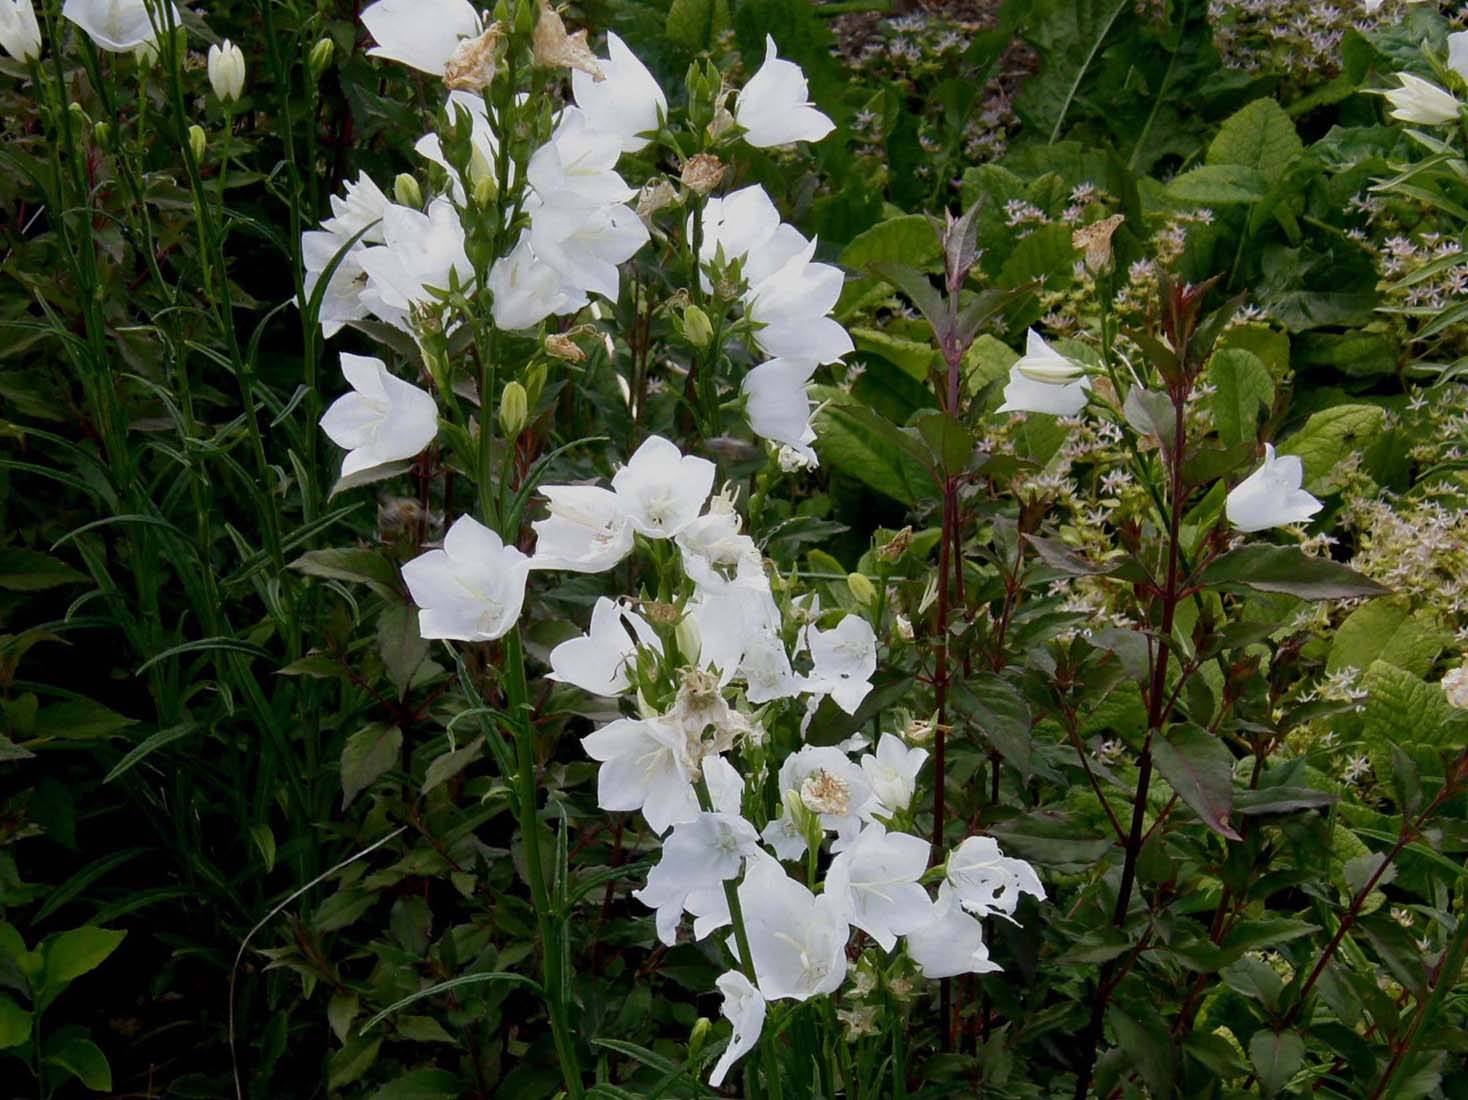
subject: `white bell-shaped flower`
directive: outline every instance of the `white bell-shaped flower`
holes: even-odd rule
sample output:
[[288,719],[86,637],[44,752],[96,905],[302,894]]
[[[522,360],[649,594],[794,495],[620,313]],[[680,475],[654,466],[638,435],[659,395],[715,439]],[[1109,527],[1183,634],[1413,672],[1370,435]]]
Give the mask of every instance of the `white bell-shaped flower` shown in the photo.
[[1011,920],[1017,908],[1021,894],[1029,894],[1041,901],[1045,896],[1044,889],[1033,867],[1025,861],[1005,856],[994,839],[987,836],[972,836],[965,839],[949,856],[946,866],[946,880],[951,886],[958,901],[970,912],[980,917],[999,915]]
[[0,49],[16,61],[25,62],[34,60],[40,56],[42,41],[40,29],[31,0],[0,0]]
[[746,314],[755,326],[754,341],[770,357],[824,363],[836,362],[854,349],[851,337],[839,323],[827,315],[838,302],[845,277],[839,268],[812,260],[816,243],[811,241],[768,275],[753,284],[745,298]]
[[442,549],[430,550],[402,566],[403,578],[419,611],[420,632],[423,638],[482,641],[498,639],[514,627],[522,610],[528,576],[528,560],[516,547],[504,545],[498,535],[467,514],[455,521],[446,534]]
[[692,820],[700,812],[691,777],[684,764],[683,732],[658,718],[638,720],[624,718],[611,722],[581,740],[587,754],[602,764],[598,772],[598,804],[602,809],[616,811],[641,811],[653,831],[660,835],[676,824]]
[[906,951],[927,979],[934,980],[970,973],[980,974],[1001,971],[1001,967],[991,961],[983,937],[983,927],[979,920],[964,910],[951,884],[944,882],[940,886],[928,920],[905,935]]
[[1392,104],[1391,117],[1404,122],[1426,125],[1447,125],[1457,120],[1462,104],[1449,92],[1432,82],[1405,72],[1395,74],[1400,87],[1379,92]]
[[732,1028],[731,1038],[710,1074],[709,1085],[718,1089],[735,1063],[755,1047],[761,1035],[766,1013],[766,1001],[760,991],[740,971],[728,971],[716,979],[716,986],[723,995],[721,1014],[730,1021]]
[[341,369],[353,391],[337,399],[326,411],[321,420],[322,429],[334,443],[348,451],[341,466],[341,477],[418,455],[437,436],[438,410],[432,395],[391,374],[380,359],[342,353]]
[[651,73],[614,32],[607,32],[608,58],[596,61],[604,77],[601,81],[585,71],[572,71],[571,78],[575,104],[587,117],[596,130],[617,136],[624,152],[636,152],[646,147],[648,139],[639,135],[658,130],[668,110],[666,96]]
[[716,471],[713,463],[697,456],[683,455],[676,445],[659,436],[649,436],[612,479],[612,486],[636,531],[651,539],[674,537],[697,518],[711,492]]
[[478,36],[482,29],[480,19],[469,0],[379,0],[362,10],[360,18],[377,44],[368,51],[368,55],[398,62],[440,78],[444,76],[446,65],[462,39]]
[[877,669],[876,638],[871,625],[859,615],[850,614],[844,617],[833,629],[821,630],[813,626],[807,629],[805,639],[811,654],[813,668],[808,680],[808,690],[814,694],[828,694],[847,714],[854,714],[872,688],[871,679]]
[[387,204],[382,217],[383,244],[364,248],[357,259],[368,278],[362,295],[369,309],[383,321],[407,330],[413,306],[430,306],[434,301],[433,290],[446,291],[455,280],[461,287],[473,284],[473,269],[466,255],[464,230],[452,201],[441,197],[433,201],[425,213],[397,204]]
[[1265,444],[1265,457],[1262,465],[1228,494],[1225,505],[1225,516],[1235,528],[1244,532],[1255,532],[1275,527],[1306,522],[1322,508],[1321,502],[1302,488],[1304,473],[1302,460],[1296,455],[1276,456],[1273,444]]
[[811,403],[807,394],[807,386],[818,365],[812,361],[773,359],[753,368],[744,378],[741,387],[746,399],[745,410],[751,429],[760,437],[795,449],[812,466],[819,463],[810,444],[817,438],[811,422]]
[[558,569],[589,573],[604,572],[622,561],[633,548],[633,532],[625,509],[615,493],[597,486],[546,486],[538,490],[547,500],[549,515],[531,524],[538,538],[530,567],[537,569]]
[[207,54],[206,67],[211,86],[217,97],[224,102],[237,102],[243,91],[246,69],[243,51],[226,38],[222,44],[211,45]]
[[[145,0],[66,0],[62,10],[63,17],[82,29],[99,49],[110,52],[124,53],[155,42],[157,34]],[[173,26],[181,25],[181,19],[177,6],[170,2]],[[161,21],[157,30],[163,30],[169,24]],[[160,20],[165,18],[160,10]]]
[[662,646],[655,633],[642,617],[607,597],[599,597],[593,609],[588,633],[562,642],[550,651],[548,661],[551,667],[550,679],[570,683],[592,694],[608,697],[620,695],[631,687],[630,671],[634,668],[639,644],[661,654]]
[[878,814],[888,817],[909,808],[915,793],[917,776],[928,756],[927,750],[908,746],[898,737],[891,733],[883,733],[879,740],[874,754],[866,754],[858,760],[872,790],[872,798],[862,810],[863,815],[869,819]]
[[803,72],[797,64],[779,58],[773,37],[766,35],[766,58],[761,67],[748,81],[738,95],[734,111],[735,120],[744,130],[744,140],[750,145],[763,148],[785,145],[800,141],[820,141],[834,129],[834,122],[809,102],[808,85]]
[[738,892],[758,987],[767,1000],[790,999],[804,1001],[815,995],[833,993],[845,978],[847,967],[848,914],[843,900],[827,893],[816,897],[802,884],[792,879],[775,859],[758,850],[748,859],[746,873]]
[[845,901],[851,925],[869,934],[887,952],[895,948],[897,937],[921,927],[931,918],[932,902],[920,881],[926,871],[930,846],[926,840],[902,832],[889,833],[881,824],[873,823],[866,826],[853,844],[834,857],[826,875],[825,892]]
[[737,813],[737,805],[734,812],[700,812],[688,821],[676,824],[664,843],[660,861],[649,873],[646,886],[633,892],[633,896],[656,911],[656,925],[660,941],[670,946],[676,942],[677,929],[689,899],[716,892],[722,895],[722,883],[737,877],[743,868],[744,859],[756,851],[759,837],[753,826]]
[[537,256],[530,242],[530,234],[525,232],[510,253],[495,260],[486,281],[493,294],[492,314],[495,325],[502,330],[512,331],[533,328],[551,315],[573,312],[585,304],[585,296],[566,286],[560,274]]
[[1026,353],[1011,369],[1008,383],[1003,391],[1004,401],[998,408],[999,412],[1034,412],[1062,416],[1075,416],[1085,407],[1089,398],[1090,381],[1071,360],[1055,350],[1032,329],[1027,332]]

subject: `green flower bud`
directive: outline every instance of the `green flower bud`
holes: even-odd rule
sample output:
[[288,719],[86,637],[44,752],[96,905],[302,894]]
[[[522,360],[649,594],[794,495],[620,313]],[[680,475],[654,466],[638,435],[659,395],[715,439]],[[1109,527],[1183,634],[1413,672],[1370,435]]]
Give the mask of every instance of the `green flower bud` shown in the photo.
[[506,438],[513,440],[520,434],[528,420],[528,395],[524,386],[518,381],[512,381],[505,386],[500,404],[499,421]]
[[695,1062],[698,1054],[701,1050],[712,1027],[712,1021],[706,1017],[699,1017],[695,1022],[691,1030],[688,1045],[688,1062]]
[[112,135],[112,129],[109,123],[105,121],[98,121],[93,128],[93,136],[95,141],[99,147],[106,148],[109,146]]
[[398,204],[420,210],[424,201],[419,183],[411,173],[401,173],[394,179],[394,199]]
[[688,305],[683,314],[683,326],[684,334],[693,345],[701,349],[706,348],[713,338],[713,330],[711,322],[706,312],[696,305]]
[[847,582],[848,589],[861,606],[870,606],[875,602],[877,594],[876,589],[871,580],[860,572],[848,573]]
[[311,49],[308,62],[310,74],[314,80],[319,80],[323,73],[331,66],[334,56],[334,41],[329,37],[322,37]]
[[677,624],[675,630],[675,636],[680,654],[689,662],[698,662],[701,651],[701,634],[697,623],[692,615],[684,615]]
[[196,124],[189,127],[188,140],[195,162],[199,163],[203,162],[207,146],[207,136],[203,128]]

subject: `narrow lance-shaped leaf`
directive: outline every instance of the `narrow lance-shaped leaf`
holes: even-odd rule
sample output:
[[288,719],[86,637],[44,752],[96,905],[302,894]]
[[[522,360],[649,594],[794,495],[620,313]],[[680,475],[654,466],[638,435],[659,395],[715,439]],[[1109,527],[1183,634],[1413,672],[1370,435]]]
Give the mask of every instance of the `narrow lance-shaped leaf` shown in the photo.
[[1188,724],[1174,727],[1165,738],[1156,738],[1152,746],[1153,758],[1158,770],[1178,795],[1210,829],[1229,840],[1240,840],[1239,834],[1230,825],[1233,801],[1232,773],[1234,757],[1221,740],[1202,728]]
[[1203,586],[1224,588],[1241,586],[1259,591],[1282,593],[1313,600],[1371,597],[1389,594],[1390,589],[1342,564],[1323,558],[1308,557],[1295,548],[1264,545],[1247,545],[1228,552],[1209,563],[1199,574],[1198,580]]

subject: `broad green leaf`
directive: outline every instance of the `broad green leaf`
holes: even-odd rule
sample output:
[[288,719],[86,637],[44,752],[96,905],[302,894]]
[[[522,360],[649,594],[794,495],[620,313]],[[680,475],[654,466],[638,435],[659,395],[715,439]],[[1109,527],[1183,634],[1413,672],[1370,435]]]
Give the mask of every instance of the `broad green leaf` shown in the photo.
[[931,450],[934,465],[949,476],[954,476],[966,470],[973,453],[973,438],[967,428],[952,414],[944,412],[934,412],[923,415],[914,425]]
[[1349,666],[1364,671],[1376,660],[1382,660],[1418,676],[1425,676],[1432,668],[1438,656],[1452,641],[1451,635],[1430,608],[1412,609],[1410,600],[1402,597],[1372,601],[1355,609],[1334,632],[1325,668],[1331,674]]
[[1268,188],[1267,181],[1257,169],[1241,165],[1217,164],[1201,166],[1179,175],[1167,184],[1166,193],[1169,198],[1179,202],[1203,204],[1208,206],[1253,203],[1263,198]]
[[383,1037],[379,1034],[370,1036],[360,1035],[347,1043],[331,1055],[327,1064],[327,1087],[334,1090],[342,1088],[360,1079],[375,1062]]
[[1452,706],[1438,683],[1428,683],[1420,677],[1383,660],[1377,660],[1367,667],[1360,686],[1367,692],[1361,717],[1361,737],[1376,775],[1383,780],[1392,773],[1391,749],[1394,745],[1408,751],[1417,746],[1425,746],[1435,755],[1437,748],[1463,743],[1465,736],[1462,723],[1464,712]]
[[673,0],[669,6],[665,26],[667,38],[691,53],[710,49],[719,35],[730,27],[728,0]]
[[1350,456],[1359,456],[1380,434],[1385,424],[1385,410],[1375,405],[1345,404],[1320,411],[1311,416],[1303,428],[1291,436],[1278,447],[1278,453],[1299,455],[1305,468],[1305,489],[1318,494],[1329,490],[1334,484],[1335,473]]
[[112,1088],[112,1075],[107,1059],[99,1047],[89,1039],[78,1035],[67,1035],[46,1046],[45,1061],[67,1071],[89,1089],[95,1092],[110,1092]]
[[343,792],[342,808],[346,808],[359,793],[388,771],[397,766],[403,739],[401,730],[396,726],[373,723],[349,737],[342,750],[340,767]]
[[22,1045],[30,1038],[32,1027],[32,1014],[7,994],[0,993],[0,1050]]
[[1178,795],[1199,817],[1208,828],[1228,840],[1242,839],[1230,824],[1233,801],[1233,755],[1221,739],[1202,728],[1192,725],[1180,725],[1172,728],[1165,737],[1155,739],[1152,747],[1153,759],[1158,771]]
[[465,1094],[465,1084],[456,1074],[443,1069],[424,1067],[408,1071],[371,1094],[371,1100],[448,1100]]
[[486,738],[482,735],[459,749],[443,754],[433,760],[426,770],[421,792],[425,794],[457,775],[482,755]]
[[383,553],[373,550],[353,548],[311,550],[289,563],[290,567],[308,576],[367,584],[388,598],[397,598],[400,585],[396,569],[392,563]]
[[[978,337],[970,346],[964,357],[963,365],[968,393],[975,396],[984,388],[997,383],[996,389],[1001,388],[1007,382],[1011,369],[1021,356],[1000,340],[988,333]],[[993,404],[999,404],[997,396]]]
[[377,646],[389,679],[402,699],[427,661],[431,643],[421,636],[417,610],[405,604],[394,604],[385,608],[378,619]]
[[1267,414],[1274,403],[1274,384],[1267,367],[1254,353],[1242,349],[1222,349],[1215,352],[1208,362],[1208,377],[1215,390],[1210,402],[1220,439],[1228,446],[1257,439],[1260,413]]
[[1225,121],[1207,151],[1206,163],[1210,165],[1240,165],[1257,170],[1269,184],[1279,181],[1288,165],[1304,148],[1291,119],[1273,99],[1261,98],[1252,101]]
[[996,674],[979,672],[961,682],[955,692],[955,705],[970,716],[980,735],[1027,781],[1031,773],[1031,734],[1032,716],[1023,696],[1009,683]]
[[52,555],[38,551],[19,548],[0,549],[0,589],[15,591],[35,591],[85,581],[86,577]]
[[1072,282],[1075,262],[1079,254],[1073,242],[1074,230],[1069,224],[1053,223],[1038,228],[1022,239],[1003,264],[996,281],[997,285],[1004,288],[1018,288],[1032,283],[1043,282],[1047,291],[1063,289]]
[[91,740],[107,737],[126,727],[136,724],[135,720],[124,716],[102,704],[89,699],[72,699],[42,707],[37,711],[31,733],[35,738],[56,738],[68,740]]
[[921,268],[940,258],[941,247],[932,223],[923,214],[903,214],[878,223],[856,235],[840,254],[840,261],[843,266],[856,271],[864,271],[875,263],[888,262]]
[[898,367],[905,373],[915,379],[926,383],[932,370],[940,362],[937,351],[930,342],[910,340],[875,329],[856,327],[849,331],[857,350],[862,353],[879,356]]
[[330,998],[327,1008],[327,1020],[332,1032],[340,1042],[344,1043],[349,1039],[352,1021],[359,1011],[359,999],[355,993],[338,991]]
[[1273,1095],[1279,1092],[1302,1066],[1305,1052],[1304,1043],[1298,1033],[1292,1030],[1277,1033],[1266,1028],[1254,1033],[1249,1044],[1250,1059],[1266,1095]]
[[1028,131],[1053,144],[1059,139],[1066,118],[1079,95],[1087,76],[1098,63],[1108,40],[1132,7],[1126,0],[1041,0],[1035,5],[1023,33],[1042,58],[1039,72],[1028,77],[1015,100],[1015,109]]
[[1264,592],[1283,593],[1310,600],[1345,599],[1386,595],[1391,591],[1379,583],[1341,564],[1328,559],[1308,557],[1296,548],[1256,544],[1239,547],[1220,556],[1203,568],[1199,580],[1206,586],[1232,588],[1245,587]]
[[43,981],[46,989],[54,991],[94,969],[116,950],[126,936],[126,931],[101,928],[87,925],[60,933],[46,939],[40,948],[45,960]]
[[1402,349],[1394,337],[1384,333],[1354,331],[1346,333],[1309,332],[1301,334],[1294,349],[1297,368],[1303,369],[1317,367],[1354,377],[1369,377],[1395,374],[1402,358]]
[[824,463],[893,499],[909,505],[937,494],[931,473],[923,463],[924,453],[917,442],[906,436],[895,425],[874,423],[878,418],[863,409],[847,405],[827,404],[815,417],[816,446]]
[[1114,1005],[1107,1013],[1107,1018],[1116,1036],[1118,1044],[1128,1057],[1146,1085],[1151,1095],[1166,1096],[1172,1094],[1175,1071],[1175,1052],[1167,1027],[1159,1017],[1150,1014],[1140,1019]]

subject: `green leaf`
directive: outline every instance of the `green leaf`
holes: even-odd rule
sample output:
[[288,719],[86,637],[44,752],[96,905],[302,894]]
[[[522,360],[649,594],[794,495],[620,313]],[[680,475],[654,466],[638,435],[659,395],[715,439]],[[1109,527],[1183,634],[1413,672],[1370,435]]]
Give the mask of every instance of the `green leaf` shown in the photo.
[[1430,608],[1412,609],[1410,600],[1402,597],[1376,600],[1356,608],[1335,631],[1326,663],[1327,672],[1334,673],[1348,666],[1364,671],[1378,658],[1418,676],[1425,676],[1435,664],[1438,656],[1452,641],[1451,635]]
[[412,1070],[384,1085],[372,1094],[371,1100],[445,1100],[462,1095],[465,1090],[464,1082],[455,1074],[443,1069],[426,1067]]
[[1027,131],[1054,143],[1059,139],[1065,120],[1087,76],[1103,52],[1106,43],[1131,5],[1125,0],[1041,0],[1035,5],[1023,33],[1042,58],[1040,70],[1025,80],[1014,106]]
[[931,450],[933,464],[950,477],[966,471],[974,449],[972,436],[966,427],[951,413],[933,412],[924,415],[916,421],[915,427]]
[[382,1039],[381,1035],[367,1036],[363,1035],[352,1040],[331,1055],[327,1065],[327,1087],[334,1090],[342,1088],[360,1079],[375,1062]]
[[1390,590],[1350,568],[1328,559],[1308,557],[1296,548],[1254,544],[1236,548],[1211,561],[1202,570],[1199,580],[1205,586],[1225,588],[1247,587],[1257,591],[1288,594],[1308,600],[1348,599],[1389,594]]
[[54,991],[94,969],[116,950],[126,936],[126,931],[100,928],[88,925],[66,931],[47,938],[40,947],[45,960],[43,984],[48,990]]
[[1053,223],[1038,228],[1022,239],[1003,264],[996,280],[998,286],[1004,288],[1016,288],[1043,281],[1047,291],[1062,289],[1072,282],[1074,265],[1079,253],[1073,242],[1074,228],[1066,223]]
[[290,567],[308,576],[367,584],[386,598],[399,599],[399,581],[396,568],[384,554],[374,550],[351,548],[310,550],[290,563]]
[[377,646],[389,679],[397,690],[399,699],[404,698],[427,661],[431,643],[420,635],[417,609],[404,604],[395,604],[384,609],[378,619]]
[[1360,684],[1367,694],[1361,717],[1361,738],[1377,776],[1384,779],[1392,773],[1391,749],[1394,745],[1409,751],[1423,745],[1432,751],[1464,742],[1463,712],[1450,705],[1439,684],[1425,682],[1422,678],[1383,660],[1377,660],[1369,665]]
[[1138,1021],[1115,1005],[1106,1014],[1120,1047],[1125,1052],[1153,1096],[1166,1096],[1172,1094],[1175,1071],[1175,1052],[1167,1029],[1156,1016]]
[[941,247],[932,223],[923,214],[903,214],[878,223],[856,235],[843,250],[839,262],[849,269],[861,271],[880,263],[897,263],[920,269],[938,259],[941,254]]
[[68,1035],[47,1046],[44,1062],[62,1068],[78,1079],[87,1088],[96,1092],[110,1092],[112,1088],[112,1075],[107,1059],[99,1047],[89,1039],[78,1035]]
[[56,738],[68,740],[91,740],[105,738],[118,731],[136,723],[134,719],[128,718],[101,704],[89,699],[73,699],[40,708],[36,715],[31,735],[36,738]]
[[330,998],[327,1008],[327,1018],[330,1029],[339,1041],[345,1043],[349,1037],[352,1021],[359,1011],[359,999],[356,994],[348,992],[337,992]]
[[425,773],[421,793],[425,794],[457,775],[482,755],[486,738],[481,735],[460,749],[443,754],[433,760],[429,765]]
[[670,40],[691,53],[710,49],[715,41],[731,25],[727,0],[671,0],[665,24],[665,33]]
[[1164,738],[1155,739],[1152,746],[1153,760],[1159,772],[1179,796],[1213,832],[1229,840],[1241,839],[1230,823],[1233,801],[1233,755],[1219,738],[1200,727],[1189,724],[1173,727]]
[[930,342],[905,339],[876,329],[853,327],[849,332],[859,353],[878,356],[888,361],[914,379],[926,383],[937,360],[937,352]]
[[104,779],[104,783],[110,783],[130,770],[160,748],[184,737],[198,728],[196,723],[189,722],[180,725],[157,731],[146,738],[127,753],[108,773]]
[[35,591],[85,581],[86,577],[52,555],[38,551],[18,548],[0,549],[0,589],[15,591]]
[[1273,405],[1275,392],[1273,379],[1263,361],[1250,351],[1235,348],[1217,350],[1209,360],[1208,378],[1215,388],[1210,404],[1221,441],[1230,446],[1257,438],[1260,414],[1268,414]]
[[1253,1035],[1249,1044],[1250,1060],[1266,1094],[1271,1095],[1278,1093],[1303,1065],[1305,1050],[1303,1041],[1297,1032],[1292,1030],[1277,1033],[1263,1028]]
[[510,972],[495,971],[466,974],[422,989],[401,999],[379,1012],[363,1024],[360,1033],[364,1034],[390,1015],[421,1000],[471,985],[491,982],[506,982],[525,985],[539,993],[542,986],[525,976]]
[[349,737],[342,750],[340,766],[343,791],[342,809],[346,808],[359,793],[388,771],[397,766],[403,741],[402,731],[397,727],[374,722]]
[[1176,413],[1171,398],[1165,393],[1147,390],[1138,385],[1133,385],[1128,392],[1122,409],[1129,425],[1140,434],[1160,441],[1170,447],[1176,437]]
[[1207,151],[1205,160],[1208,165],[1239,165],[1254,169],[1270,184],[1279,181],[1291,161],[1303,151],[1303,145],[1290,118],[1274,99],[1261,98],[1252,101],[1225,121]]
[[1170,199],[1180,202],[1207,205],[1246,204],[1256,202],[1264,197],[1268,189],[1268,182],[1257,169],[1239,165],[1218,164],[1200,166],[1176,177],[1167,184],[1166,193]]
[[7,994],[0,993],[0,1049],[6,1049],[18,1046],[26,1042],[30,1037],[32,1029],[32,1017],[30,1012],[21,1006]]
[[1009,683],[996,674],[979,672],[958,684],[955,691],[955,705],[969,714],[981,737],[996,749],[1012,767],[1016,769],[1027,783],[1031,773],[1031,735],[1032,715],[1022,695]]
[[924,464],[926,453],[918,442],[891,423],[860,407],[833,403],[825,406],[816,416],[817,446],[823,462],[888,497],[908,505],[937,495],[932,475]]
[[1350,457],[1360,455],[1380,434],[1385,427],[1386,411],[1375,405],[1345,404],[1320,411],[1311,416],[1304,426],[1277,448],[1280,455],[1291,454],[1301,457],[1306,476],[1304,486],[1308,491],[1319,494],[1333,487],[1336,470]]

